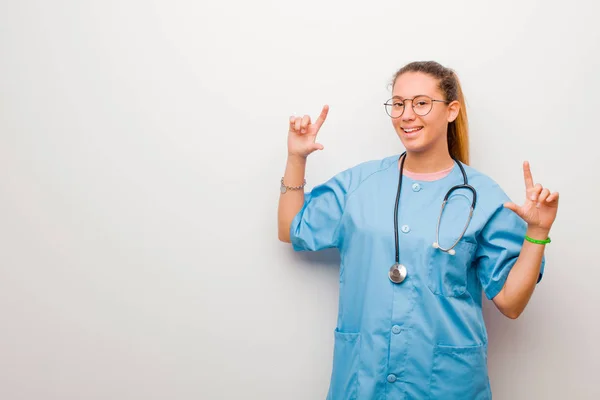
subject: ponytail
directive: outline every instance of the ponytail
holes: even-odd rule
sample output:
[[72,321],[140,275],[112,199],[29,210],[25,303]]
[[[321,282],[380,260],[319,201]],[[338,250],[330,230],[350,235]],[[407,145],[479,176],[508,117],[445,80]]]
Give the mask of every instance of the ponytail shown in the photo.
[[448,147],[450,155],[465,164],[469,165],[469,149],[468,126],[467,112],[464,97],[458,76],[453,71],[454,78],[456,85],[457,99],[460,104],[460,110],[456,119],[448,125],[447,138],[448,136]]

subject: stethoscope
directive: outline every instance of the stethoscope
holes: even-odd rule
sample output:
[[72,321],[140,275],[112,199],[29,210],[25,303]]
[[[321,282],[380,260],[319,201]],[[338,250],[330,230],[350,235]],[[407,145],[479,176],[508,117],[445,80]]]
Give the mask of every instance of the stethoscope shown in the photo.
[[[468,182],[467,176],[461,162],[452,157],[459,167],[463,177],[463,184],[457,185],[450,188],[446,194],[443,201],[437,223],[436,230],[436,240],[433,244],[433,247],[451,255],[457,254],[454,248],[463,237],[471,220],[476,203],[476,199],[477,195],[476,191]],[[439,230],[443,211],[450,196],[454,191],[460,189],[467,189],[473,193],[469,216],[462,232],[457,240],[448,248],[444,248],[439,243]],[[389,279],[395,283],[400,283],[404,281],[407,275],[407,268],[403,265],[399,263],[399,247],[398,224],[398,209],[401,191],[403,172],[403,167],[406,156],[406,152],[399,157],[401,158],[398,185],[394,213],[395,252],[395,262],[389,270]]]

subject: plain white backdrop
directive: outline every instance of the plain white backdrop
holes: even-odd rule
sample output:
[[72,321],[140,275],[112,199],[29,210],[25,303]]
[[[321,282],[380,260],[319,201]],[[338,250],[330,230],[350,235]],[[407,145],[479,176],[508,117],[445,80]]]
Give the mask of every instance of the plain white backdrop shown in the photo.
[[285,168],[288,117],[293,114],[316,117],[325,103],[331,110],[318,138],[326,149],[309,157],[307,190],[355,163],[403,152],[382,105],[390,96],[388,84],[396,69],[413,60],[436,60],[458,71],[466,97],[471,129],[472,165],[495,179],[518,204],[524,197],[522,161],[530,160],[535,181],[561,193],[559,212],[547,250],[546,273],[523,316],[512,322],[486,302],[485,315],[490,339],[489,364],[494,399],[597,399],[600,351],[598,242],[600,63],[599,5],[591,1],[379,1],[224,1],[38,1],[0,2],[0,396],[3,400],[132,399],[324,399],[329,381],[338,292],[338,255],[334,250],[302,255],[278,240],[276,220],[280,178]]

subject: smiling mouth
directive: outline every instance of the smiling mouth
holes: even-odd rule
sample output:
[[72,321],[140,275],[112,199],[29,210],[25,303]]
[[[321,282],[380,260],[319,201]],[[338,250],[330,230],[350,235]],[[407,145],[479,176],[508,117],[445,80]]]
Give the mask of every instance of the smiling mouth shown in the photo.
[[423,129],[423,127],[420,127],[416,128],[402,128],[403,131],[408,134],[412,134],[417,132]]

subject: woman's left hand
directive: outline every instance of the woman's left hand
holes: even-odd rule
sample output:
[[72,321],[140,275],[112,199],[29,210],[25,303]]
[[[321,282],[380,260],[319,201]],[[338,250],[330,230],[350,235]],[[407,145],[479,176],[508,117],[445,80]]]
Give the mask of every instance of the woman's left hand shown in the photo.
[[514,203],[510,202],[505,203],[504,206],[519,215],[523,220],[527,222],[530,228],[542,231],[549,231],[556,217],[558,207],[559,193],[555,192],[551,193],[549,189],[545,188],[539,183],[534,185],[529,163],[526,160],[523,165],[524,177],[526,189],[526,199],[523,205],[519,206]]

